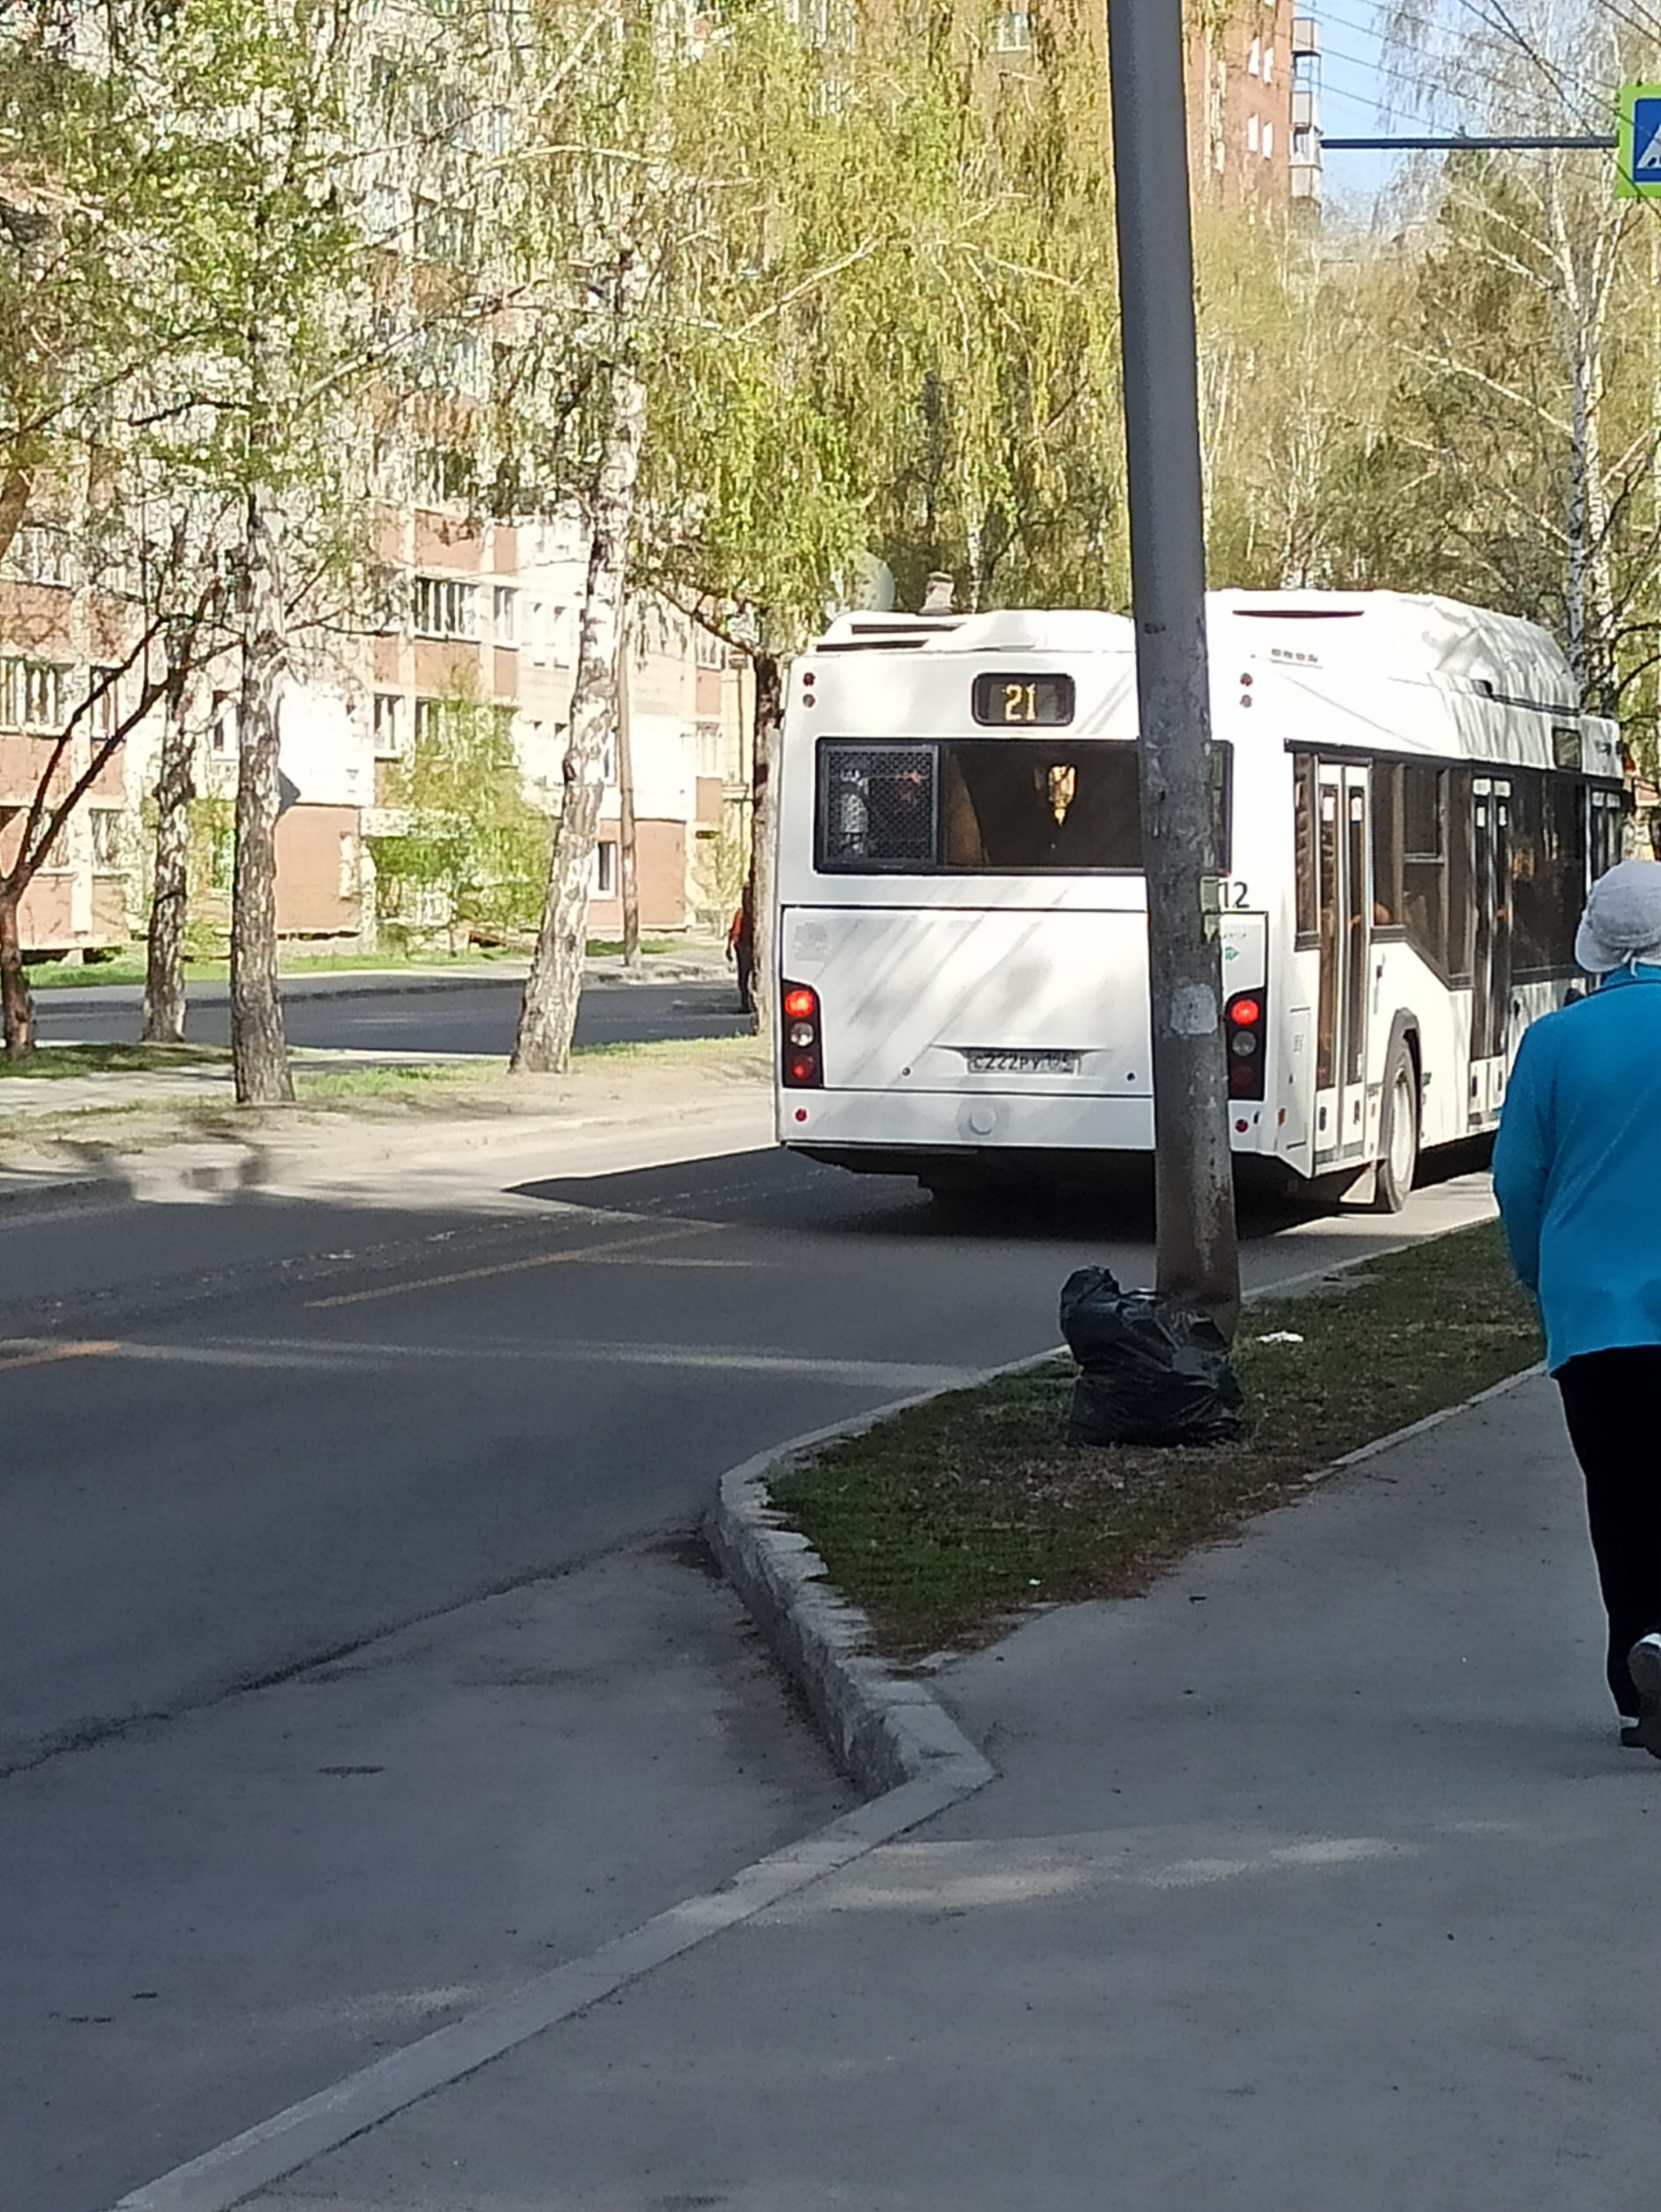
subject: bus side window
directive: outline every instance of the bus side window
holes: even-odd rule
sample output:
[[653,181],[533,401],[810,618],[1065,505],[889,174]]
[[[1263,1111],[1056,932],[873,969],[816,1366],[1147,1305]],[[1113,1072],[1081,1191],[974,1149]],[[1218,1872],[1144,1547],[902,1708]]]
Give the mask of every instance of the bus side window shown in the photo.
[[1594,790],[1588,794],[1592,807],[1588,882],[1594,882],[1618,862],[1620,856],[1622,822],[1621,804],[1618,794],[1608,791]]
[[1448,966],[1449,928],[1448,806],[1451,785],[1448,772],[1414,762],[1399,770],[1401,807],[1401,917],[1411,945],[1433,965],[1446,973]]
[[1572,966],[1574,938],[1584,897],[1587,808],[1585,787],[1571,778],[1530,768],[1512,770],[1510,819],[1513,891],[1514,969],[1519,973],[1559,971]]
[[1402,771],[1398,766],[1375,763],[1372,769],[1373,897],[1373,926],[1381,929],[1399,927],[1403,917],[1401,788]]
[[1299,943],[1318,943],[1319,919],[1318,875],[1316,791],[1317,763],[1312,754],[1293,755],[1296,934]]
[[1445,834],[1447,850],[1447,870],[1444,970],[1450,982],[1469,982],[1473,971],[1475,946],[1473,772],[1470,770],[1443,771]]

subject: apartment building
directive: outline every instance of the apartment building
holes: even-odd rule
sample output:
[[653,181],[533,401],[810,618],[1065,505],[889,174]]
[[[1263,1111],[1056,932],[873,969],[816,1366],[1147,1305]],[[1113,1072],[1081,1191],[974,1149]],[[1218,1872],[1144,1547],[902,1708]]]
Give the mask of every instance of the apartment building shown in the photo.
[[1243,0],[1214,28],[1196,29],[1189,54],[1190,158],[1197,191],[1237,209],[1279,208],[1318,197],[1319,144],[1318,104],[1318,26],[1314,17],[1289,0]]
[[[371,741],[375,794],[360,830],[368,838],[391,824],[384,805],[388,768],[407,751],[425,717],[459,694],[474,696],[500,711],[511,734],[528,795],[554,811],[561,784],[587,563],[587,542],[576,514],[516,527],[476,523],[437,504],[414,507],[392,528],[396,541],[386,548],[407,581],[399,625],[374,641],[371,695],[356,710]],[[686,616],[647,596],[632,605],[619,668],[619,711],[632,778],[638,889],[643,927],[670,931],[720,917],[720,853],[741,832],[748,798],[748,736],[741,677],[721,644]],[[616,745],[609,750],[591,897],[591,927],[603,934],[621,927],[622,760]]]
[[[576,516],[520,528],[475,523],[436,503],[387,516],[382,547],[399,580],[382,634],[336,644],[286,684],[280,705],[282,810],[277,827],[278,923],[284,938],[349,947],[372,946],[379,926],[373,861],[375,836],[399,825],[387,806],[388,770],[407,754],[426,718],[462,696],[503,715],[532,804],[557,811],[587,555]],[[643,926],[657,932],[724,920],[734,851],[748,815],[749,743],[743,679],[718,641],[677,611],[645,599],[632,609],[620,687],[633,773],[638,893]],[[68,535],[32,523],[18,532],[0,579],[0,862],[12,851],[50,743],[100,670],[119,656],[120,600],[80,581]],[[156,715],[115,754],[23,903],[22,934],[28,952],[71,959],[119,949],[141,925],[148,868],[144,797],[152,788],[162,727]],[[228,924],[233,851],[229,815],[236,774],[235,669],[226,665],[203,680],[196,703],[198,792],[217,806],[194,904],[199,920]],[[593,876],[590,926],[603,935],[621,929],[621,762],[610,758]],[[65,788],[118,706],[113,696],[68,747],[55,787]]]
[[[50,761],[55,741],[109,667],[119,665],[126,655],[126,623],[118,598],[90,594],[80,585],[69,534],[42,522],[29,522],[17,530],[0,571],[0,867],[15,860],[26,818]],[[23,898],[20,918],[24,945],[74,956],[121,944],[128,934],[126,764],[117,749]],[[97,739],[115,728],[125,688],[106,689],[64,748],[48,795],[59,798],[87,771]]]

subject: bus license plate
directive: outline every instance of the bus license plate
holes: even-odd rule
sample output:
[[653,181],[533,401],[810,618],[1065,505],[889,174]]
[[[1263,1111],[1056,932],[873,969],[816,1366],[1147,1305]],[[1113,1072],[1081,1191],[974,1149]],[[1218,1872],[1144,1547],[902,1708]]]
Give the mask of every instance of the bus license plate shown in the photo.
[[967,1049],[965,1053],[966,1069],[969,1073],[1073,1075],[1078,1074],[1080,1059],[1078,1052],[1066,1051]]

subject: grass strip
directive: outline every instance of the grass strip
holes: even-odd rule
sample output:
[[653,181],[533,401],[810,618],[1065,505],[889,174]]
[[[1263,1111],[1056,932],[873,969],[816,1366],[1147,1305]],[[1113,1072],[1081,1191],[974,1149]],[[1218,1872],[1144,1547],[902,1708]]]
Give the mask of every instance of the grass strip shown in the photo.
[[[1228,1536],[1253,1515],[1305,1492],[1306,1478],[1345,1453],[1529,1367],[1542,1350],[1532,1301],[1512,1278],[1497,1223],[1487,1223],[1389,1253],[1307,1294],[1267,1298],[1247,1308],[1235,1349],[1247,1407],[1241,1436],[1223,1446],[1168,1449],[1069,1446],[1061,1437],[1074,1370],[1067,1359],[935,1399],[824,1448],[772,1484],[773,1502],[825,1561],[830,1582],[870,1618],[875,1649],[901,1661],[991,1642],[1025,1610],[1057,1602],[1137,1594],[1194,1548]],[[1284,1331],[1301,1343],[1263,1342]]]
[[365,1099],[403,1099],[483,1083],[503,1074],[503,1062],[499,1060],[456,1058],[446,1061],[333,1068],[295,1065],[292,1074],[298,1103],[346,1102]]
[[0,1080],[50,1080],[99,1075],[124,1075],[199,1072],[205,1069],[229,1068],[229,1048],[214,1046],[119,1044],[54,1045],[41,1046],[24,1059],[13,1061],[0,1054]]
[[[485,972],[503,961],[524,963],[529,948],[474,949],[455,955],[430,951],[410,954],[395,952],[307,954],[293,951],[280,958],[280,973],[288,978],[329,973],[382,972],[407,974]],[[142,958],[118,957],[76,965],[45,960],[29,965],[28,974],[31,990],[35,992],[144,983],[146,965]],[[185,964],[188,981],[222,981],[228,978],[228,961],[224,959],[191,959]],[[640,947],[643,955],[657,958],[686,954],[689,949],[683,939],[645,939]],[[593,939],[587,942],[586,957],[591,959],[621,956],[621,939]]]

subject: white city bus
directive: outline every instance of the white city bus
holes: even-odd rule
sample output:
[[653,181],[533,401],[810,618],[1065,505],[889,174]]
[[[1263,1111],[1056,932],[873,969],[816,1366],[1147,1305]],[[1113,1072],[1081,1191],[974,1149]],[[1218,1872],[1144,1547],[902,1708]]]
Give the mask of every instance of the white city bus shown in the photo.
[[[1109,1154],[1149,1153],[1153,1144],[1145,892],[1139,865],[1133,632],[1126,619],[1099,612],[1008,611],[964,617],[846,616],[792,669],[779,774],[777,1106],[779,1141],[818,1159],[950,1189],[1000,1172],[1068,1176]],[[1588,882],[1619,856],[1622,786],[1615,726],[1580,715],[1568,664],[1546,633],[1528,622],[1425,596],[1309,593],[1211,594],[1208,606],[1232,1140],[1236,1152],[1399,1208],[1421,1151],[1494,1126],[1520,1029],[1571,986],[1573,933]]]

